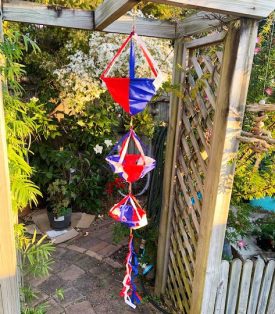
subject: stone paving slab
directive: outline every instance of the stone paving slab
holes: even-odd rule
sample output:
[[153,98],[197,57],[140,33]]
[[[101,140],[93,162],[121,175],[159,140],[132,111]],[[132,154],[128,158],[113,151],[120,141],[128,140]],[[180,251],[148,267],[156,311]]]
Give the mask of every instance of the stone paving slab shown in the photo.
[[54,297],[55,301],[59,303],[62,307],[66,307],[79,301],[85,299],[85,296],[77,289],[73,287],[71,287],[64,290],[64,298],[63,300],[59,300],[55,295]]
[[50,299],[50,300],[46,302],[46,308],[47,306],[46,313],[49,314],[60,314],[65,313],[65,309],[58,304],[54,299]]
[[54,295],[56,291],[56,289],[64,288],[66,285],[67,287],[66,282],[59,277],[55,275],[51,275],[48,279],[41,284],[37,286],[37,288],[46,294],[50,296]]
[[58,274],[58,276],[62,278],[63,280],[68,281],[73,281],[77,279],[86,272],[77,266],[72,264],[73,265],[71,265]]
[[97,240],[87,248],[92,251],[99,253],[98,252],[109,245],[109,243],[101,240],[99,239],[94,239],[92,240]]
[[96,314],[96,313],[89,302],[87,301],[82,301],[84,302],[77,303],[66,308],[66,313],[69,314],[77,314],[75,313],[82,314]]
[[115,245],[111,244],[108,244],[108,245],[104,247],[98,251],[96,252],[100,255],[105,256],[103,257],[108,257],[113,254],[117,251],[118,251],[119,247]]

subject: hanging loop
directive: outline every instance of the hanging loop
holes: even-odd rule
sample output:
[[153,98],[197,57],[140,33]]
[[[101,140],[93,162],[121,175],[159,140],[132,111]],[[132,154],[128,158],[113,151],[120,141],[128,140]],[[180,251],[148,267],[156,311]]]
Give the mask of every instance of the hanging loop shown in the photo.
[[136,31],[136,22],[137,12],[137,8],[135,7],[132,9],[133,13],[133,17],[132,28],[132,32],[135,33]]

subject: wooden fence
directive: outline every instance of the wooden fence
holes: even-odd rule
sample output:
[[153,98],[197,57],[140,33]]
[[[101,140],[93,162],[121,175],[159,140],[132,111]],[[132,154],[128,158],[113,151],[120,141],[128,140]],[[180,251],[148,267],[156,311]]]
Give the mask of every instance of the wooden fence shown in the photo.
[[236,259],[229,263],[228,261],[223,260],[221,266],[220,279],[217,291],[214,314],[275,314],[275,262],[273,259],[266,264],[260,257],[257,261],[253,262],[250,259],[243,262],[239,259]]

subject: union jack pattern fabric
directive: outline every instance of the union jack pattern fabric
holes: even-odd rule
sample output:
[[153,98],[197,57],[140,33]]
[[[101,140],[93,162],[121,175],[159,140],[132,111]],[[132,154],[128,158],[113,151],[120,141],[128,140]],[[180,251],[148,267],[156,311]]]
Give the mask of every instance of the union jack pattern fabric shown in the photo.
[[[136,134],[132,128],[115,146],[106,158],[106,160],[112,168],[113,172],[117,174],[121,177],[126,181],[130,183],[134,182],[145,176],[148,172],[154,169],[156,163],[154,159],[150,157],[145,155],[144,151],[143,146],[139,138]],[[133,141],[135,146],[138,153],[136,154],[129,154],[128,151],[129,144],[131,140]],[[113,153],[118,150],[118,155]]]

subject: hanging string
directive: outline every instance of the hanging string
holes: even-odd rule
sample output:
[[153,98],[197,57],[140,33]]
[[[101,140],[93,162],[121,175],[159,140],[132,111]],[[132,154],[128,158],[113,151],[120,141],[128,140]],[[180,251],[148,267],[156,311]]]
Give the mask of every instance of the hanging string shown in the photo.
[[271,33],[268,51],[267,65],[265,74],[263,90],[263,97],[265,96],[265,92],[267,80],[269,68],[270,64],[272,44],[273,40],[274,26],[275,23],[273,21],[272,26]]
[[136,23],[137,11],[137,7],[135,6],[132,11],[133,11],[133,16],[132,27],[132,31],[135,32],[136,30]]

